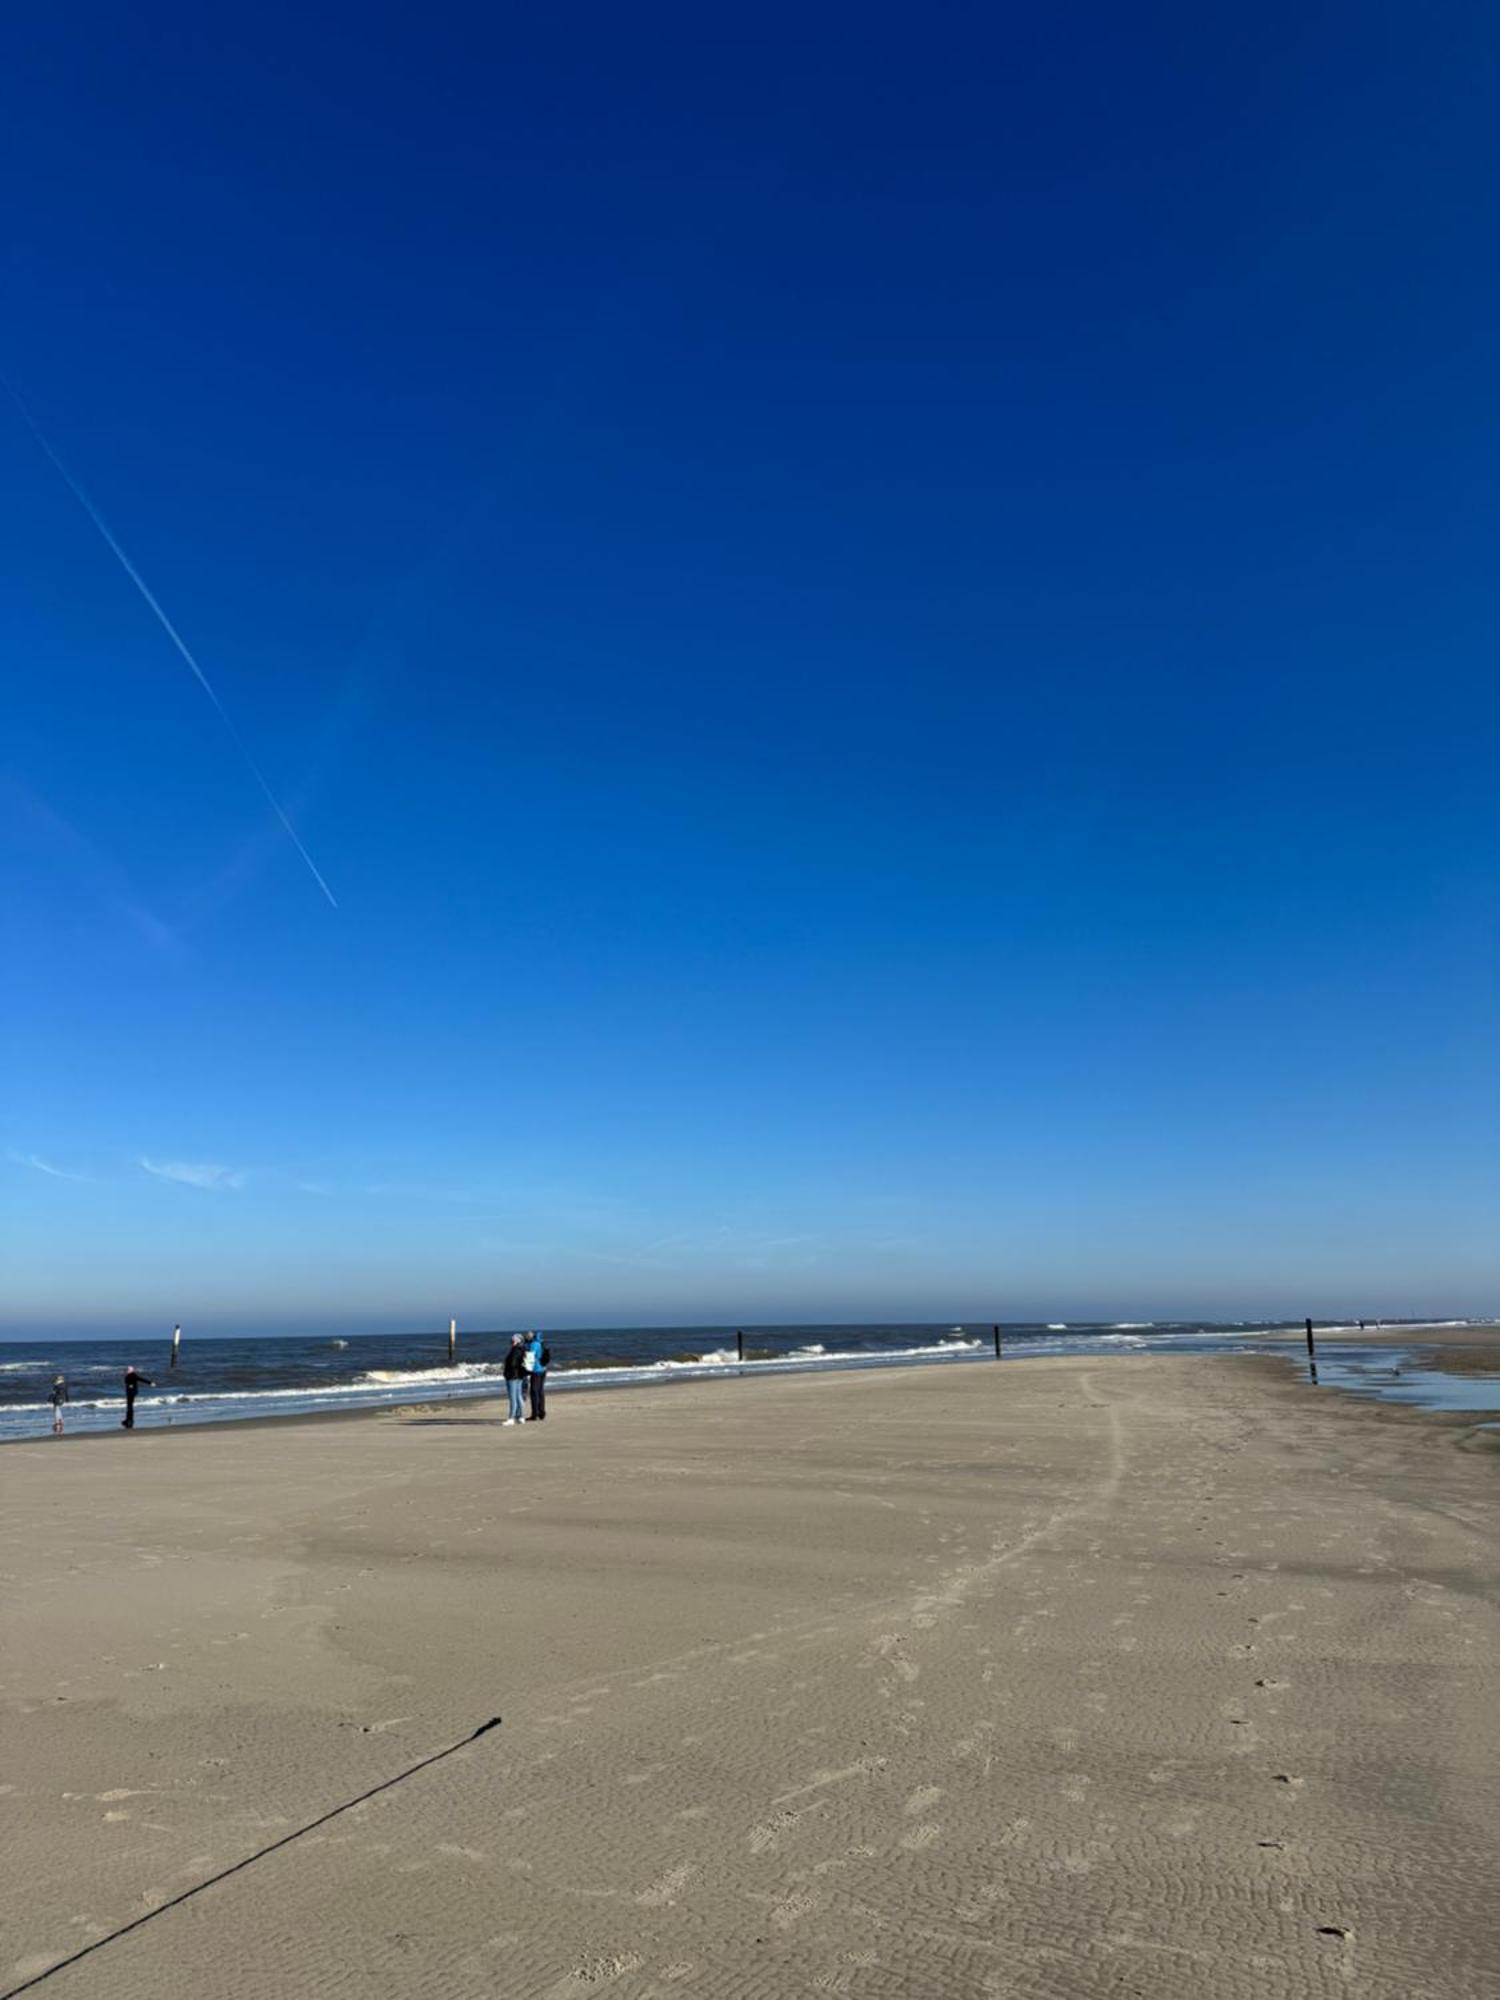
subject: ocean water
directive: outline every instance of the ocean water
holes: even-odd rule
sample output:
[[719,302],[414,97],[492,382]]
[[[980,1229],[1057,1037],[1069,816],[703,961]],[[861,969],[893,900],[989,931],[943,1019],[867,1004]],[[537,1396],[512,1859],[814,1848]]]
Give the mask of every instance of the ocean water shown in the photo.
[[[169,1341],[0,1342],[0,1443],[47,1433],[52,1422],[48,1394],[54,1374],[66,1375],[70,1398],[65,1418],[69,1432],[112,1431],[123,1417],[122,1371],[132,1362],[154,1381],[136,1405],[137,1429],[503,1395],[501,1368],[510,1333],[501,1330],[460,1334],[456,1364],[447,1364],[447,1332],[331,1338],[325,1335],[183,1340],[178,1368],[169,1368]],[[854,1325],[745,1328],[742,1364],[733,1327],[572,1329],[544,1334],[553,1356],[548,1395],[688,1379],[893,1366],[950,1366],[994,1359],[990,1324]],[[1006,1355],[1261,1351],[1269,1339],[1301,1332],[1296,1322],[1012,1323],[1001,1327]],[[1396,1356],[1352,1345],[1337,1351],[1388,1368]],[[1357,1330],[1320,1328],[1320,1360],[1336,1358],[1332,1342]]]

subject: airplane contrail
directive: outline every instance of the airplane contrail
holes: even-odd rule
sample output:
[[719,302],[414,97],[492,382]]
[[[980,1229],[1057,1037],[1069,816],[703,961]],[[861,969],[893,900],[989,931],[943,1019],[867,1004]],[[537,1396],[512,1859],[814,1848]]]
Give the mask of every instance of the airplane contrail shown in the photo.
[[246,765],[306,867],[332,907],[339,907],[333,894],[218,695],[194,655],[84,489],[50,443],[14,387],[6,380],[4,385],[24,423],[138,591],[212,703]]

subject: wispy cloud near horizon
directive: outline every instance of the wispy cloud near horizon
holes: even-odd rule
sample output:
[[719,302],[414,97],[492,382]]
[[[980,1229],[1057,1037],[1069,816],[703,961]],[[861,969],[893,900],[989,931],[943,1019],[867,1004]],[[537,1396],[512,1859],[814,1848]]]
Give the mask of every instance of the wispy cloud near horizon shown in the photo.
[[244,1187],[246,1177],[244,1172],[220,1164],[176,1161],[155,1161],[142,1155],[137,1163],[143,1170],[156,1178],[209,1191],[236,1191]]
[[25,1154],[12,1150],[6,1154],[11,1163],[28,1169],[50,1178],[72,1182],[84,1182],[90,1177],[58,1167],[34,1154]]

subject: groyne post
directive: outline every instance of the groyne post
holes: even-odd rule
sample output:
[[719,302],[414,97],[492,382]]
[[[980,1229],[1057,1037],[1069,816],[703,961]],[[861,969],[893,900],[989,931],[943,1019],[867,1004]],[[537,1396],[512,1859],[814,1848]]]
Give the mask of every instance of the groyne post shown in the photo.
[[175,1369],[178,1363],[179,1350],[181,1335],[181,1324],[175,1324],[173,1331],[169,1366]]
[[1310,1380],[1315,1386],[1318,1382],[1317,1365],[1317,1356],[1313,1323],[1308,1317],[1305,1321],[1306,1342],[1308,1351]]
[[448,1336],[448,1362],[450,1366],[454,1365],[456,1357],[456,1318],[450,1318],[450,1324]]
[[744,1363],[744,1337],[743,1330],[737,1330],[736,1335],[737,1357],[740,1364]]
[[994,1353],[996,1359],[1002,1358],[1002,1336],[999,1324],[994,1324],[992,1329],[993,1333]]

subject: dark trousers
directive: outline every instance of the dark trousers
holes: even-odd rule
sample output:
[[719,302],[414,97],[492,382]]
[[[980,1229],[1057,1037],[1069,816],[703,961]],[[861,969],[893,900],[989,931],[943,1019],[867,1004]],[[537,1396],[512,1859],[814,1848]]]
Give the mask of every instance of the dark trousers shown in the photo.
[[529,1391],[530,1413],[533,1420],[541,1420],[545,1418],[545,1375],[543,1371],[538,1370],[532,1372],[527,1379]]
[[134,1417],[135,1399],[134,1395],[126,1395],[126,1414],[122,1422],[124,1428],[134,1428]]

